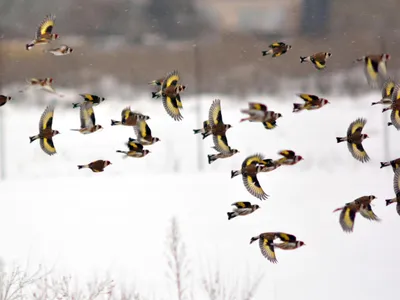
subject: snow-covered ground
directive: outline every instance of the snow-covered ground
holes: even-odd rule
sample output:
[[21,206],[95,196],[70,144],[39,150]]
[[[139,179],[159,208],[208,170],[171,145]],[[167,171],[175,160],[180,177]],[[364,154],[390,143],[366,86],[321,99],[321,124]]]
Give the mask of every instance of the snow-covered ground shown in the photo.
[[[113,100],[95,107],[96,119],[104,127],[103,131],[85,136],[69,130],[79,127],[79,110],[56,108],[53,127],[62,133],[53,139],[58,153],[52,158],[43,153],[38,142],[30,144],[28,137],[37,133],[39,118],[44,108],[15,106],[10,103],[2,107],[3,117],[6,165],[6,180],[0,183],[0,235],[2,239],[0,254],[6,262],[17,261],[44,262],[47,266],[56,263],[59,272],[69,272],[84,277],[107,271],[124,282],[136,281],[144,292],[157,289],[157,294],[166,298],[167,282],[164,275],[165,257],[164,243],[169,220],[173,215],[177,216],[193,263],[201,270],[206,260],[213,265],[216,261],[227,274],[242,274],[247,266],[254,272],[262,269],[266,275],[254,300],[270,298],[283,299],[397,299],[396,281],[400,274],[400,262],[395,256],[400,250],[400,242],[396,239],[400,219],[393,206],[385,207],[384,199],[394,197],[392,185],[393,175],[391,168],[379,169],[379,162],[396,158],[400,145],[396,129],[385,126],[388,116],[381,113],[382,106],[370,106],[371,102],[379,99],[379,92],[355,99],[329,98],[330,104],[318,111],[292,113],[292,102],[299,102],[300,98],[273,99],[265,97],[246,99],[240,103],[221,96],[224,122],[234,126],[227,133],[229,144],[241,152],[230,158],[218,160],[211,165],[207,165],[207,153],[213,153],[211,137],[198,143],[201,136],[194,135],[192,129],[200,127],[195,114],[195,101],[201,101],[201,115],[206,119],[208,108],[215,96],[204,96],[184,102],[183,121],[175,122],[165,112],[161,104],[142,100],[131,103]],[[230,169],[238,169],[245,156],[258,152],[274,159],[281,149],[292,149],[305,158],[300,164],[259,175],[260,183],[271,198],[262,202],[248,194],[239,178],[230,179]],[[127,105],[152,117],[148,122],[153,134],[162,141],[147,148],[153,152],[143,159],[124,159],[115,150],[122,149],[129,137],[135,137],[133,128],[110,125],[110,119],[119,119],[121,110]],[[339,213],[333,214],[332,210],[360,196],[371,194],[377,196],[373,208],[383,222],[374,223],[357,216],[353,234],[343,234],[338,222]],[[294,234],[307,245],[294,251],[276,250],[279,263],[275,266],[262,257],[257,243],[249,245],[250,238],[264,231],[282,231]],[[363,143],[372,160],[364,165],[353,159],[344,144],[337,144],[335,137],[345,135],[349,123],[358,117],[365,117],[368,121],[364,131],[371,136]],[[239,109],[247,107],[246,101],[262,101],[271,109],[283,113],[276,129],[267,132],[260,124],[238,122],[242,116]],[[226,213],[234,201],[250,201],[261,205],[261,209],[250,216],[227,220]],[[113,164],[102,173],[92,173],[89,169],[78,170],[76,165],[88,163],[97,159],[109,159]],[[202,172],[197,171],[198,144],[205,168]],[[385,131],[389,139],[389,152],[384,149]]]

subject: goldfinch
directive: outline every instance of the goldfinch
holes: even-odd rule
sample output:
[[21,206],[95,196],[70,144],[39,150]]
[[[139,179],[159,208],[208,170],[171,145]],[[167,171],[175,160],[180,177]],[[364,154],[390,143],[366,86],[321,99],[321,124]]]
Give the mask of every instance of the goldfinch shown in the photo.
[[274,243],[274,247],[284,250],[293,250],[301,247],[305,245],[307,245],[302,241],[294,241],[292,242],[290,241],[288,242]]
[[283,164],[279,164],[278,161],[275,161],[271,159],[264,159],[263,162],[264,165],[260,171],[261,172],[269,172],[274,170],[281,166]]
[[44,53],[50,53],[54,55],[55,56],[64,56],[69,54],[73,52],[73,48],[70,47],[66,45],[62,45],[59,47],[55,48],[47,50],[48,49],[43,50]]
[[384,53],[383,54],[363,56],[355,60],[354,63],[360,62],[364,62],[364,72],[368,83],[371,87],[375,87],[379,85],[381,81],[387,80],[387,70],[386,66],[387,62],[391,58],[390,54]]
[[386,199],[385,201],[387,206],[393,203],[397,203],[396,208],[397,213],[400,215],[400,170],[396,168],[393,181],[393,186],[396,197],[395,197],[391,199]]
[[394,88],[394,90],[392,94],[391,104],[387,107],[382,110],[382,113],[386,111],[391,110],[391,113],[390,118],[391,122],[388,122],[388,126],[394,125],[393,126],[398,130],[400,130],[400,85],[396,84]]
[[111,162],[107,160],[108,161],[101,160],[97,160],[85,165],[78,165],[78,169],[87,168],[91,169],[91,171],[96,173],[99,172],[103,172],[104,170],[107,166],[112,164]]
[[42,114],[39,123],[39,134],[34,136],[29,137],[30,139],[30,143],[40,138],[40,146],[43,151],[50,156],[56,154],[56,150],[52,138],[56,135],[61,133],[57,130],[53,130],[52,127],[54,115],[54,106],[50,105],[46,107],[46,108]]
[[216,147],[217,145],[217,137],[220,136],[225,135],[226,131],[230,128],[233,127],[229,124],[224,124],[222,116],[221,107],[221,103],[220,99],[215,99],[212,103],[209,110],[209,116],[208,120],[211,128],[211,132],[214,138],[214,143]]
[[[44,79],[36,78],[31,78],[27,80],[26,79],[27,84],[24,89],[19,91],[21,93],[28,89],[29,88],[33,88],[42,90],[55,94],[57,94],[56,90],[52,86],[54,79],[49,77],[47,78],[42,78]],[[64,95],[58,95],[62,97]]]
[[143,149],[143,145],[138,143],[135,143],[133,139],[129,138],[129,140],[126,144],[127,148],[128,146],[129,151],[125,151],[119,150],[115,151],[118,153],[122,153],[125,154],[124,158],[131,157],[140,158],[145,156],[150,153],[152,152],[146,149]]
[[380,168],[389,167],[387,166],[392,166],[392,167],[394,173],[398,167],[399,169],[400,165],[400,158],[397,158],[397,159],[389,161],[390,162],[380,162],[381,165]]
[[102,129],[104,128],[100,125],[96,125],[96,120],[93,108],[93,104],[88,102],[84,102],[80,107],[80,122],[81,124],[80,129],[71,129],[71,131],[78,131],[82,134],[89,134],[97,131]]
[[341,226],[343,231],[347,233],[353,232],[355,219],[357,213],[359,213],[365,218],[371,221],[381,222],[380,220],[373,211],[371,206],[371,202],[377,198],[373,195],[368,196],[363,196],[358,198],[351,202],[345,204],[345,206],[335,209],[333,212],[341,211],[339,218],[339,222]]
[[242,122],[246,121],[253,122],[261,122],[266,129],[272,129],[276,127],[276,120],[281,117],[282,117],[282,114],[274,112],[275,111],[268,111],[268,107],[264,104],[260,103],[250,102],[248,105],[248,109],[242,109],[241,112],[249,115],[249,117],[243,118],[239,121]]
[[293,103],[293,112],[299,112],[303,110],[315,110],[320,108],[325,105],[330,103],[327,99],[321,98],[315,95],[310,94],[306,94],[302,93],[304,94],[298,94],[296,95],[305,101],[305,104]]
[[111,120],[111,126],[119,125],[130,126],[136,126],[138,121],[141,120],[149,120],[150,118],[149,116],[141,114],[141,113],[131,111],[130,107],[127,107],[122,110],[121,115],[121,121]]
[[382,96],[381,100],[376,102],[372,102],[372,106],[377,104],[390,105],[392,104],[392,97],[396,83],[392,78],[388,78],[383,84],[381,90]]
[[297,240],[296,236],[282,232],[265,232],[251,238],[250,243],[251,244],[256,241],[258,240],[259,242],[259,247],[263,256],[268,259],[271,263],[276,263],[278,262],[276,257],[274,240],[279,239],[283,242],[296,242]]
[[206,121],[203,121],[203,127],[199,129],[193,129],[194,134],[202,133],[203,139],[212,134],[211,132],[211,128],[210,123],[208,120],[204,120]]
[[135,133],[137,137],[137,139],[138,140],[132,139],[133,142],[138,143],[144,145],[151,145],[155,143],[160,141],[160,139],[156,137],[152,137],[152,133],[150,128],[145,120],[139,120],[136,126],[134,126]]
[[208,157],[208,163],[210,164],[216,160],[218,159],[230,157],[239,152],[237,149],[232,149],[228,144],[228,143],[227,139],[225,135],[221,136],[217,136],[219,137],[218,142],[218,146],[211,147],[220,153],[216,154],[209,154]]
[[293,47],[290,45],[288,45],[282,42],[276,42],[274,43],[273,43],[268,46],[271,49],[264,51],[262,51],[262,56],[272,55],[272,57],[278,57],[284,54]]
[[185,90],[186,86],[178,84],[180,77],[179,72],[175,70],[169,73],[168,73],[165,79],[162,83],[160,91],[164,108],[170,117],[172,117],[175,121],[179,121],[183,119],[183,117],[180,112],[180,109],[182,109],[181,97],[180,94]]
[[35,34],[35,38],[30,43],[26,44],[26,50],[30,50],[36,45],[42,45],[50,43],[53,40],[59,39],[59,35],[54,33],[52,33],[55,23],[55,15],[47,15],[39,25]]
[[[100,97],[96,95],[88,94],[78,94],[83,98],[84,102],[83,103],[88,102],[93,104],[93,106],[97,106],[98,105],[106,99],[104,97]],[[73,108],[76,108],[81,106],[83,104],[81,103],[73,103]]]
[[364,149],[362,143],[365,139],[370,137],[366,134],[363,134],[362,131],[367,121],[366,119],[362,118],[358,118],[350,124],[348,128],[346,137],[336,137],[337,143],[343,142],[347,142],[348,149],[349,151],[355,159],[363,163],[368,162],[370,158]]
[[276,113],[273,111],[269,111],[270,115],[271,113],[271,118],[267,119],[264,123],[263,121],[262,123],[265,129],[270,130],[276,128],[277,126],[276,120],[281,117],[282,117],[282,114],[278,113]]
[[229,220],[238,216],[243,216],[248,215],[260,208],[260,206],[256,204],[252,204],[249,202],[236,202],[231,205],[234,206],[235,206],[232,212],[227,212],[228,217],[228,221]]
[[243,184],[248,192],[253,196],[261,200],[266,200],[269,196],[264,191],[261,186],[258,180],[257,175],[262,169],[265,165],[264,161],[264,157],[260,154],[253,154],[255,155],[248,156],[242,163],[241,169],[236,171],[232,170],[231,173],[231,178],[236,177],[234,176],[242,175]]
[[300,57],[300,63],[309,62],[313,63],[314,67],[318,70],[322,70],[325,69],[327,59],[331,57],[332,55],[332,53],[328,52],[319,52],[310,56],[304,57]]
[[0,107],[6,104],[8,101],[12,100],[12,97],[8,96],[0,95]]
[[276,164],[280,166],[283,165],[294,165],[304,159],[302,156],[298,155],[292,150],[283,150],[277,153],[282,156],[284,157],[273,162]]

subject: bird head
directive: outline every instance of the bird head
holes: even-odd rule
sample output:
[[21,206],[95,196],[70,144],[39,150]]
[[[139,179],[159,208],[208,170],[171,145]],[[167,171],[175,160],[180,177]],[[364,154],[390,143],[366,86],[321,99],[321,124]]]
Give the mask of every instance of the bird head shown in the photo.
[[96,130],[101,130],[104,128],[100,125],[96,125],[95,128],[96,126]]
[[303,241],[297,241],[297,247],[300,247],[306,245]]
[[258,204],[254,204],[253,206],[254,210],[260,209],[260,206]]
[[45,83],[50,84],[53,82],[53,78],[45,78]]
[[326,99],[322,99],[322,105],[330,104],[330,102]]
[[111,162],[107,160],[106,162],[105,160],[105,166],[111,165],[112,163]]
[[332,55],[332,53],[328,52],[326,53],[325,54],[325,58],[331,57]]
[[235,149],[234,149],[231,151],[235,154],[241,152],[239,150]]
[[250,244],[258,240],[259,238],[257,235],[256,237],[252,237],[250,241]]
[[370,137],[366,134],[362,134],[361,137],[362,140],[369,138]]
[[101,101],[104,101],[106,99],[103,97],[102,96]]
[[301,156],[297,156],[297,161],[300,161],[305,159]]
[[287,45],[287,50],[293,49],[292,48],[292,46],[291,45]]
[[385,61],[390,60],[391,56],[390,54],[383,54],[382,56],[382,60]]
[[59,39],[59,34],[52,34],[52,39],[54,40]]
[[12,98],[13,97],[9,96],[8,95],[7,100],[12,100]]
[[377,196],[371,195],[369,196],[369,200],[373,200],[377,198],[375,197]]
[[153,143],[155,143],[161,141],[159,138],[155,137],[154,139],[153,137]]
[[60,134],[61,133],[57,130],[53,130],[53,136],[58,135],[56,134]]
[[144,156],[150,153],[151,153],[151,151],[146,149],[146,150],[143,151]]
[[282,115],[281,113],[276,113],[276,115],[275,115],[277,119],[283,116]]

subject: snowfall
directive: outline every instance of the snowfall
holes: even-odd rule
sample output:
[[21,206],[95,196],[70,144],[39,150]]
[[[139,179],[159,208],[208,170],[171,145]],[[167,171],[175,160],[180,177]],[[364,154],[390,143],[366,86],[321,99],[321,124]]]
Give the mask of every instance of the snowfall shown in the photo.
[[[28,137],[37,134],[39,119],[45,107],[32,106],[12,103],[1,107],[3,151],[5,163],[2,167],[4,178],[0,183],[0,256],[7,263],[55,265],[58,273],[91,279],[94,275],[111,274],[116,281],[137,286],[141,292],[169,299],[175,298],[166,276],[165,241],[170,219],[176,215],[195,272],[194,282],[200,286],[201,277],[210,268],[219,268],[227,280],[248,281],[246,270],[255,275],[262,271],[265,275],[254,299],[315,299],[334,300],[339,299],[398,300],[397,284],[400,275],[399,242],[400,219],[394,205],[386,207],[384,200],[394,197],[392,167],[380,169],[380,162],[397,158],[400,154],[399,132],[393,127],[387,127],[390,112],[381,114],[382,105],[371,106],[371,102],[379,100],[381,94],[377,92],[355,97],[326,96],[331,103],[317,111],[292,112],[293,102],[302,102],[294,94],[278,98],[263,96],[237,100],[221,95],[186,96],[183,100],[182,121],[177,122],[168,116],[161,103],[144,96],[140,99],[118,99],[106,95],[107,100],[95,108],[96,120],[105,129],[87,136],[70,130],[79,127],[79,109],[57,108],[57,101],[75,102],[79,99],[73,90],[62,99],[46,94],[47,99],[56,103],[53,127],[62,133],[53,138],[57,154],[50,157],[41,150],[38,140],[30,145]],[[230,171],[239,169],[244,157],[260,152],[267,158],[278,158],[277,151],[289,148],[305,158],[295,166],[284,166],[272,172],[259,174],[258,178],[269,199],[261,201],[247,193],[240,177],[230,178]],[[125,158],[115,150],[124,150],[129,137],[136,138],[132,127],[110,126],[111,119],[118,120],[122,109],[127,106],[151,117],[148,123],[154,136],[161,138],[160,142],[147,147],[152,152],[144,158]],[[229,145],[241,152],[233,156],[208,164],[207,154],[214,154],[211,136],[204,140],[193,132],[207,117],[210,104],[214,98],[221,98],[223,121],[233,126],[227,133]],[[373,223],[357,215],[353,234],[344,233],[333,210],[363,195],[376,195],[372,210],[383,220]],[[292,251],[276,250],[278,264],[272,264],[261,255],[258,243],[249,244],[251,237],[267,231],[281,231],[295,235],[307,245]],[[368,120],[364,130],[370,137],[362,143],[372,160],[364,164],[355,160],[349,152],[345,143],[337,144],[335,137],[345,136],[349,123],[361,116]],[[260,123],[238,122],[244,115],[240,112],[250,101],[266,103],[269,109],[283,114],[274,130],[265,130]],[[227,213],[235,201],[248,201],[260,205],[261,209],[248,216],[227,220]],[[94,173],[87,169],[78,170],[77,166],[99,159],[111,160],[112,164],[102,173]],[[199,289],[196,299],[207,299]],[[200,119],[196,114],[197,104],[200,109]]]

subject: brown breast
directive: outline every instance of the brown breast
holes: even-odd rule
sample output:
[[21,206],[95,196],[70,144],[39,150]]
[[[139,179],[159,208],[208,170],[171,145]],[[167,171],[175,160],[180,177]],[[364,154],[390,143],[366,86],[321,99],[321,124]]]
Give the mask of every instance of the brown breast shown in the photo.
[[92,169],[100,171],[104,169],[104,162],[105,164],[104,160],[99,160],[92,162],[89,164],[89,168]]

